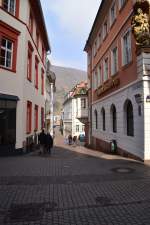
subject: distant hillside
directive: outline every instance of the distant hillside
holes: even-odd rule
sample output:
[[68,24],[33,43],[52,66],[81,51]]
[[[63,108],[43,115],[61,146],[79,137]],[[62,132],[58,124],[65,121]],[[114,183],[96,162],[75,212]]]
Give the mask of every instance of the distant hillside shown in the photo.
[[64,95],[69,91],[78,83],[81,81],[83,81],[87,80],[87,74],[85,71],[77,70],[79,69],[68,68],[56,66],[52,66],[51,69],[55,74],[56,76],[56,88],[55,101],[54,108],[55,114],[59,114],[61,110],[63,101],[64,101]]

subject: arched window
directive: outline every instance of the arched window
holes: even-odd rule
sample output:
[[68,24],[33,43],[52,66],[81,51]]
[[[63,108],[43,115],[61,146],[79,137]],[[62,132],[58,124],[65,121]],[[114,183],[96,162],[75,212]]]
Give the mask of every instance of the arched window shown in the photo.
[[94,111],[95,117],[95,128],[98,129],[98,117],[97,110]]
[[134,122],[133,109],[132,102],[129,100],[127,100],[125,104],[126,121],[126,131],[128,136],[134,136]]
[[105,119],[105,109],[103,107],[101,111],[102,117],[102,128],[104,132],[106,130]]
[[112,130],[115,134],[117,131],[117,118],[116,109],[115,105],[112,104],[111,108],[111,112],[112,126]]

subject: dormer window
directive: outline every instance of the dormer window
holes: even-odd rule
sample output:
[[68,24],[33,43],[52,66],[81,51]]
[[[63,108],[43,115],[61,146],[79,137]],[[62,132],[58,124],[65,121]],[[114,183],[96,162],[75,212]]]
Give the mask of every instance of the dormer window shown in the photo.
[[16,7],[16,0],[3,0],[2,3],[2,7],[7,11],[13,15],[15,15]]

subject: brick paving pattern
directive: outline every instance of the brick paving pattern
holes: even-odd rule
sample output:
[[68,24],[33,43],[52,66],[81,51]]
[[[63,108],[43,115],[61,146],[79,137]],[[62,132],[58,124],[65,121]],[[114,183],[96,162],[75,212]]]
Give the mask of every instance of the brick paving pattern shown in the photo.
[[64,145],[62,137],[58,134],[55,141],[55,147],[52,152],[52,156],[47,155],[42,156],[35,153],[24,156],[0,158],[0,225],[50,225],[48,224],[57,225],[150,225],[150,166],[131,160],[127,160],[117,156],[106,155],[101,153],[93,152],[84,148],[79,146],[75,147]]

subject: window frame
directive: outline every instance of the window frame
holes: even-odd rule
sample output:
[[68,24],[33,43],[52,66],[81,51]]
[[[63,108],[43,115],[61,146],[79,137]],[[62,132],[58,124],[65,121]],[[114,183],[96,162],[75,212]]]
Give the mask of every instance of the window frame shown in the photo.
[[[122,40],[122,66],[125,66],[131,63],[132,59],[132,44],[131,37],[132,39],[131,34],[131,28],[128,28],[124,34],[123,33]],[[125,36],[126,38],[128,33],[130,35],[128,36],[129,38],[127,42],[129,42],[129,47],[128,45],[126,49],[125,44]],[[128,51],[128,53],[126,52]],[[127,49],[128,47],[128,50]],[[127,56],[126,54],[127,53]]]
[[41,95],[44,95],[44,69],[42,67],[41,72]]
[[[117,13],[116,8],[116,3],[114,0],[113,2],[110,9],[110,25],[111,27],[114,23],[116,19],[117,14],[116,16]],[[112,9],[114,6],[114,18],[112,18]]]
[[39,109],[38,105],[35,105],[34,110],[34,130],[37,131],[38,129],[38,107]]
[[[3,66],[4,65],[0,65],[0,68],[7,70],[8,70],[15,73],[16,71],[17,54],[18,44],[18,37],[20,33],[19,31],[13,28],[4,22],[2,21],[0,21],[0,52],[1,50],[1,46],[2,38],[6,39],[13,43],[12,58],[12,64],[11,68]],[[0,53],[1,55],[1,51]]]
[[32,132],[32,102],[31,101],[27,101],[27,111],[26,126],[26,133],[29,134]]
[[[103,78],[103,82],[107,81],[109,77],[109,57],[108,56],[104,59],[103,64],[104,62],[104,69]],[[107,64],[106,63],[107,60]],[[107,67],[105,66],[107,65]],[[106,74],[106,72],[107,72],[107,73]]]
[[[115,46],[111,51],[111,74],[112,76],[116,74],[118,71],[118,46]],[[114,56],[114,51],[116,48],[116,67],[114,67],[115,63]]]
[[38,89],[38,85],[39,75],[39,60],[36,54],[35,59],[35,88]]
[[31,83],[32,79],[32,62],[33,58],[32,60],[33,56],[33,52],[34,50],[30,41],[28,41],[28,46],[27,61],[27,81],[28,79]]

